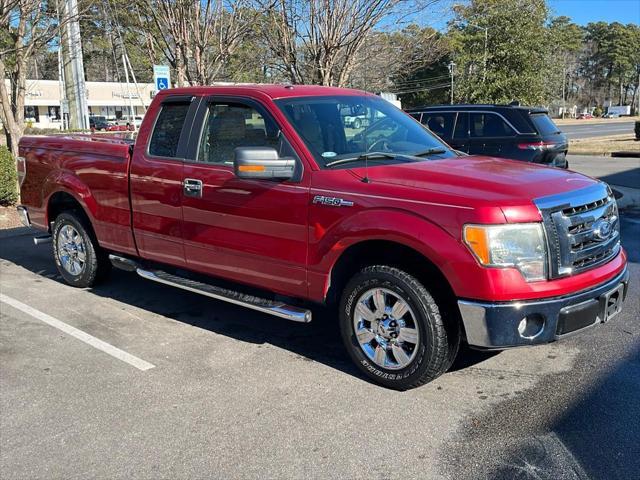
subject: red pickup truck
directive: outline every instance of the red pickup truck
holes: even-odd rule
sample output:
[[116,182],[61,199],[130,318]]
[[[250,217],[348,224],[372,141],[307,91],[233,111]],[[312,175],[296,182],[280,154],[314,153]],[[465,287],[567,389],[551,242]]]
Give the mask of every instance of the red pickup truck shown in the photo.
[[[54,259],[63,278],[74,287],[89,287],[104,277],[114,265],[149,279],[295,321],[310,322],[312,303],[337,305],[345,347],[363,373],[384,386],[403,390],[426,383],[449,369],[462,341],[480,349],[499,349],[550,342],[608,320],[620,312],[628,286],[626,255],[621,246],[616,202],[608,185],[577,173],[520,162],[461,154],[449,148],[412,118],[377,96],[354,90],[312,86],[260,85],[172,89],[159,92],[147,113],[135,142],[98,136],[24,137],[20,143],[21,214],[24,222],[46,232],[35,242],[52,241]],[[346,111],[360,111],[369,119],[357,128],[341,118]]]

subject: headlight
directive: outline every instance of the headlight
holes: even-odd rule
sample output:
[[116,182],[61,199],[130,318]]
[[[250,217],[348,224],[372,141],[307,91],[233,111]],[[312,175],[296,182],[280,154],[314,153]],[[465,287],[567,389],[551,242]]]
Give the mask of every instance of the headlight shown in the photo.
[[525,224],[485,225],[465,225],[463,232],[463,239],[480,263],[488,267],[514,267],[520,270],[524,278],[528,281],[538,281],[546,279],[546,269],[547,261],[546,244],[542,224],[538,223],[529,223]]

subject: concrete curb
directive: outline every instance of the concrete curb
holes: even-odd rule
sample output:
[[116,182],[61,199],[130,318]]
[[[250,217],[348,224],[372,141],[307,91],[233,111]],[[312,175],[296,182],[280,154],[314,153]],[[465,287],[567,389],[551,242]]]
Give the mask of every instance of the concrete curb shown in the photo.
[[619,186],[615,185],[611,185],[611,187],[614,191],[622,195],[617,199],[618,206],[620,209],[629,208],[635,208],[640,207],[640,189]]

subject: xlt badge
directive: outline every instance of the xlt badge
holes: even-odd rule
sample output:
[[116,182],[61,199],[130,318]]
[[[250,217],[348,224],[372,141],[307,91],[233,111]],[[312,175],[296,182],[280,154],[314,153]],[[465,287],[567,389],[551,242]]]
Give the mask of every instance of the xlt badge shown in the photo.
[[350,207],[354,205],[353,201],[346,200],[342,198],[336,197],[330,197],[319,195],[315,195],[312,202],[314,204],[318,204],[330,206],[344,207]]

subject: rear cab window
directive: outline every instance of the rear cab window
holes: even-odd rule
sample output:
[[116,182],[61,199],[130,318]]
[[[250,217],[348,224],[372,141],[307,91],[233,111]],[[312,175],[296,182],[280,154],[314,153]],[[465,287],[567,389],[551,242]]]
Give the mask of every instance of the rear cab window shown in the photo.
[[196,161],[200,163],[234,166],[234,150],[239,147],[266,147],[275,149],[281,158],[292,157],[298,160],[297,155],[275,122],[270,116],[266,116],[262,110],[241,102],[213,102],[208,105],[200,139]]
[[560,131],[551,118],[545,113],[535,113],[530,115],[530,118],[536,129],[540,135],[551,135],[555,134],[560,133]]
[[176,158],[181,134],[190,106],[190,102],[173,102],[163,104],[156,120],[149,144],[148,152],[151,156],[171,158]]

